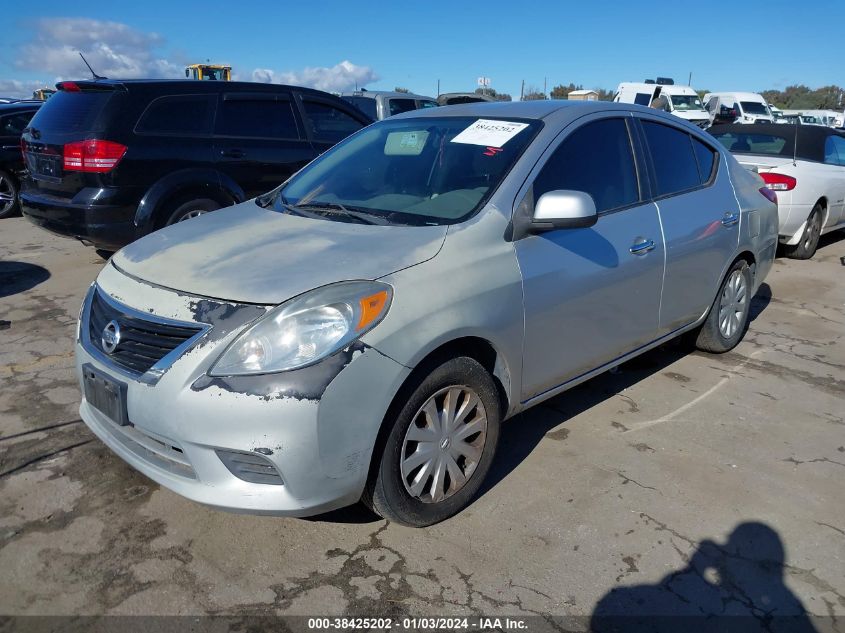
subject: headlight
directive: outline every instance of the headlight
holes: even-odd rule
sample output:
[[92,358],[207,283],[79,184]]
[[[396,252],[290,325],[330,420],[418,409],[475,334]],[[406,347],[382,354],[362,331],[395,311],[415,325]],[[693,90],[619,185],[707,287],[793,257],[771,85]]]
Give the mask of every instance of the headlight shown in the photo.
[[315,363],[346,347],[380,322],[388,311],[392,298],[392,287],[383,283],[367,281],[355,281],[332,284],[310,291],[276,307],[242,333],[230,344],[208,372],[212,376],[224,376],[272,373],[301,368]]

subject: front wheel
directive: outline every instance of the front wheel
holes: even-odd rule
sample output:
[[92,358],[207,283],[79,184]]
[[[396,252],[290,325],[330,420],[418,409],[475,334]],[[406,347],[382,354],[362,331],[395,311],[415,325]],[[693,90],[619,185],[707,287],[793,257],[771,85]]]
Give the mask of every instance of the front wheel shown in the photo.
[[785,256],[789,258],[804,260],[811,259],[814,255],[819,244],[824,216],[823,208],[818,204],[814,206],[809,216],[798,244],[791,246],[785,246],[783,250]]
[[171,214],[166,222],[167,226],[195,218],[206,213],[219,209],[221,205],[217,201],[210,199],[196,199],[184,203],[178,206]]
[[477,493],[492,463],[499,437],[500,417],[500,400],[493,378],[476,360],[466,357],[459,357],[442,363],[420,382],[394,418],[386,423],[392,424],[380,459],[364,500],[379,515],[394,522],[414,527],[431,525],[452,516],[467,506]]
[[17,183],[14,178],[7,172],[0,170],[0,218],[5,218],[14,215],[18,210],[18,188]]
[[747,263],[743,260],[738,260],[728,272],[711,307],[706,320],[699,330],[695,344],[698,349],[713,353],[724,353],[734,348],[743,337],[748,325],[752,284],[752,276]]

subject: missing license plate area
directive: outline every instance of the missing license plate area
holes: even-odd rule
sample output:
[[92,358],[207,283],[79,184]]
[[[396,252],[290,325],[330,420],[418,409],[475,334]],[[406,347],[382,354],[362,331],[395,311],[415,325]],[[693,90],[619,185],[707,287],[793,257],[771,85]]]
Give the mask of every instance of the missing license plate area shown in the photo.
[[86,363],[83,367],[83,380],[85,397],[89,404],[105,415],[118,425],[125,426],[129,424],[126,406],[126,384],[115,380]]

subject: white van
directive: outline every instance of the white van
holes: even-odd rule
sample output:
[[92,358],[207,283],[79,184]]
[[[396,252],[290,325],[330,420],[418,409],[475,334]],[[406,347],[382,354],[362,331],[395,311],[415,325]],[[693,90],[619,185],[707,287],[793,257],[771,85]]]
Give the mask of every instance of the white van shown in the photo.
[[766,101],[760,94],[747,92],[721,92],[719,93],[707,93],[704,97],[705,107],[709,113],[711,121],[726,109],[735,111],[736,117],[735,123],[749,124],[754,123],[774,123],[775,120]]
[[710,118],[695,90],[688,86],[674,85],[671,79],[659,79],[657,83],[649,82],[624,82],[619,84],[614,98],[615,102],[636,104],[654,107],[671,113],[701,127],[706,127],[710,122]]

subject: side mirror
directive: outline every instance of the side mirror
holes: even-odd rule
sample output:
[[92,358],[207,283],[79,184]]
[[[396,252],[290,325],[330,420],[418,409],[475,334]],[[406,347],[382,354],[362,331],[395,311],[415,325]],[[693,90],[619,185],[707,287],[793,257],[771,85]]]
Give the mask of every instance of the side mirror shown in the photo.
[[551,230],[567,228],[580,228],[593,226],[597,221],[597,213],[595,203],[592,197],[585,192],[570,190],[556,190],[544,193],[536,203],[530,227],[531,232],[541,232]]

